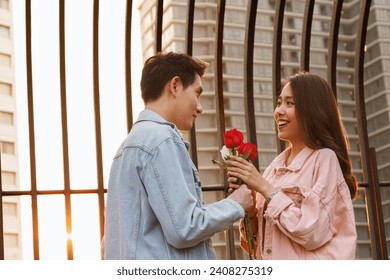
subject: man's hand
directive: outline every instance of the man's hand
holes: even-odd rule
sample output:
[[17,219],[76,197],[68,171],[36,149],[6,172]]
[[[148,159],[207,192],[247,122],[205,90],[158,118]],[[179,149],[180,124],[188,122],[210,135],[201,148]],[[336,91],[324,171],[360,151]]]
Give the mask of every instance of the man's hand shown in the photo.
[[233,200],[235,201],[242,206],[242,208],[246,211],[250,209],[254,206],[253,196],[252,195],[252,191],[245,185],[241,185],[239,188],[235,189],[235,191],[231,193],[228,197],[228,198]]

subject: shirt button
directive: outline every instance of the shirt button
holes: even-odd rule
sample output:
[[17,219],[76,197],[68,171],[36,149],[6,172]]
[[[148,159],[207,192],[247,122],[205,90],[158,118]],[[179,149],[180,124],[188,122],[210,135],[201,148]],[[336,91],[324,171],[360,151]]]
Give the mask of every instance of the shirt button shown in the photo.
[[269,254],[273,253],[272,252],[272,251],[269,247],[267,250],[266,248],[266,253]]

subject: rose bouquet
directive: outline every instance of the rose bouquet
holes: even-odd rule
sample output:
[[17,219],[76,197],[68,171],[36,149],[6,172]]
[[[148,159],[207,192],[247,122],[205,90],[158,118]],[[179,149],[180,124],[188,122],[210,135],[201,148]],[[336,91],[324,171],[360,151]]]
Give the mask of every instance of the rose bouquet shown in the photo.
[[[229,160],[232,155],[241,157],[251,162],[256,158],[257,154],[257,146],[250,142],[244,142],[244,138],[243,133],[235,128],[229,130],[224,133],[224,142],[225,144],[220,151],[223,161]],[[246,211],[244,219],[244,223],[245,235],[248,249],[249,259],[256,259],[255,248],[255,242],[249,215]],[[226,170],[227,166],[225,162],[220,162],[216,160],[212,160],[213,163],[218,165],[222,168]],[[241,185],[243,183],[241,178],[237,178],[236,183],[237,185]]]

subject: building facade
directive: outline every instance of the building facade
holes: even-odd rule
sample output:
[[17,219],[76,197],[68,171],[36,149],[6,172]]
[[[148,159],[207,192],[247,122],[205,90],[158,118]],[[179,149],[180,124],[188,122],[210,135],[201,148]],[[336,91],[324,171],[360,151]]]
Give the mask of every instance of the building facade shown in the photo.
[[[381,182],[390,180],[390,93],[390,0],[372,0],[367,37],[365,64],[365,94],[370,146],[375,147],[377,152],[377,160]],[[212,165],[211,160],[220,157],[217,136],[217,114],[214,94],[215,90],[214,65],[217,6],[217,1],[195,1],[193,55],[211,63],[203,82],[204,92],[201,100],[204,112],[198,119],[196,125],[197,148],[199,171],[204,187],[224,184],[220,169]],[[264,170],[277,154],[277,148],[273,116],[272,79],[272,51],[275,8],[275,0],[258,1],[254,56],[254,80],[253,84],[255,108],[256,128],[260,170]],[[227,0],[225,6],[223,56],[223,85],[226,129],[235,128],[245,132],[244,97],[244,53],[245,29],[248,7],[248,0]],[[344,0],[338,44],[337,71],[337,97],[343,121],[350,143],[350,156],[353,163],[353,168],[360,182],[364,181],[361,161],[354,95],[354,62],[356,31],[360,8],[360,0]],[[291,75],[300,69],[304,0],[286,0],[282,45],[282,77]],[[310,71],[327,78],[327,58],[330,22],[334,0],[319,0],[315,2],[311,34]],[[186,12],[187,0],[171,0],[164,3],[162,50],[185,52]],[[143,56],[144,60],[155,53],[155,39],[156,1],[147,0],[139,2]],[[361,195],[354,203],[358,234],[357,258],[362,259],[372,259],[364,193],[361,189]],[[226,258],[224,233],[214,236],[214,243],[220,258]],[[385,220],[390,218],[390,195],[386,190],[382,190],[382,197]],[[215,192],[205,192],[206,203],[221,199],[223,194]],[[236,258],[247,258],[236,242]],[[387,236],[390,236],[390,222],[386,223]]]
[[[4,191],[10,191],[19,190],[19,181],[17,143],[17,131],[16,108],[14,61],[13,38],[12,0],[0,0],[0,141],[1,163],[1,171],[2,187]],[[3,197],[4,233],[5,259],[22,259],[21,222],[20,197]]]

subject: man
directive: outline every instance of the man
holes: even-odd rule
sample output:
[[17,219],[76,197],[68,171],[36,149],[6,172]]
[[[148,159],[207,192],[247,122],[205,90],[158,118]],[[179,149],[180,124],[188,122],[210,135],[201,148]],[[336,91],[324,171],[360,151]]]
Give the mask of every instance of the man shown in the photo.
[[130,133],[120,147],[113,160],[108,187],[105,230],[104,259],[215,259],[215,253],[210,238],[214,234],[224,230],[244,216],[244,211],[252,207],[253,203],[251,199],[241,200],[251,191],[244,187],[238,189],[227,198],[206,207],[202,204],[201,186],[197,170],[190,158],[186,146],[181,137],[179,131],[187,131],[191,129],[198,115],[203,112],[199,99],[202,92],[202,79],[207,67],[206,63],[185,54],[171,53],[164,54],[160,53],[145,61],[141,79],[141,92],[146,107],[140,114]]

